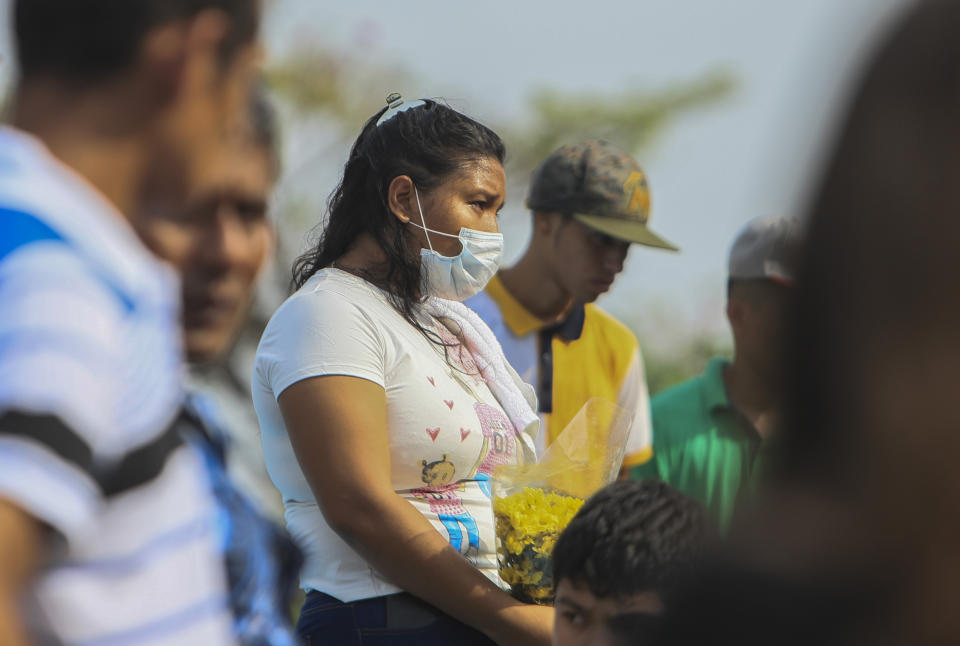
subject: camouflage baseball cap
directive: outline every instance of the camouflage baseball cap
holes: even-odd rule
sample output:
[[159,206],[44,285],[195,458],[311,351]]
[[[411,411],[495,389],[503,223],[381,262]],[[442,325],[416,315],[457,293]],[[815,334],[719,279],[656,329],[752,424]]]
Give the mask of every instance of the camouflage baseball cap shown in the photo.
[[589,227],[615,238],[654,247],[677,251],[677,247],[659,236],[648,228],[650,213],[650,195],[646,176],[639,164],[632,156],[602,141],[586,141],[574,145],[564,146],[552,153],[533,173],[527,205],[531,210],[567,213]]

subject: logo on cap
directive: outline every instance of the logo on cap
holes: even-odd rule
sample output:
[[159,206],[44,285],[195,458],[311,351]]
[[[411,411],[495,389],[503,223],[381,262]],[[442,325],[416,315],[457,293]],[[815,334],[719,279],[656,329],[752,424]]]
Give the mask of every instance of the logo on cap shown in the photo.
[[650,206],[650,197],[647,182],[643,173],[639,171],[632,171],[623,185],[624,193],[631,195],[628,206],[628,211],[632,213],[637,212],[641,212],[645,220]]

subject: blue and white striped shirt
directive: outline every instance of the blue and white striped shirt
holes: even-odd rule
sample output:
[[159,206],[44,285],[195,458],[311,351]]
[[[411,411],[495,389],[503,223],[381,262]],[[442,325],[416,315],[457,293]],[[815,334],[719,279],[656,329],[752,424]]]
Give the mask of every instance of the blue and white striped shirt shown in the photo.
[[0,127],[0,496],[19,506],[63,538],[62,549],[47,552],[47,563],[31,591],[38,612],[35,640],[99,646],[127,644],[233,644],[223,561],[218,548],[218,518],[201,457],[182,442],[180,425],[190,420],[179,413],[183,401],[177,282],[171,272],[148,253],[125,220],[91,185],[52,157],[40,142],[16,130]]

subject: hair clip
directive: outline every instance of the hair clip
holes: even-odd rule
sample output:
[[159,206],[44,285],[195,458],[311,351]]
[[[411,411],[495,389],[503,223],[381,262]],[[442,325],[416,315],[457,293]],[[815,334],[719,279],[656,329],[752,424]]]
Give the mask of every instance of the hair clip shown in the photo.
[[388,106],[387,110],[381,116],[376,123],[377,128],[385,122],[391,119],[401,112],[420,106],[426,105],[424,100],[403,101],[401,94],[395,92],[390,94],[386,98],[386,102]]

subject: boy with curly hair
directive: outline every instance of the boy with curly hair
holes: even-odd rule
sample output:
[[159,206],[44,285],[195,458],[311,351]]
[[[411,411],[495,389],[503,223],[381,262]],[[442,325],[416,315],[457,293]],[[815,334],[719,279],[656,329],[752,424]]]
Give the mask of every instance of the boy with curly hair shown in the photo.
[[599,491],[586,502],[558,539],[553,555],[554,579],[556,583],[556,611],[553,642],[555,646],[573,646],[581,644],[617,644],[635,642],[656,626],[656,619],[674,588],[692,577],[697,560],[712,536],[710,523],[701,505],[658,479],[615,483]]

